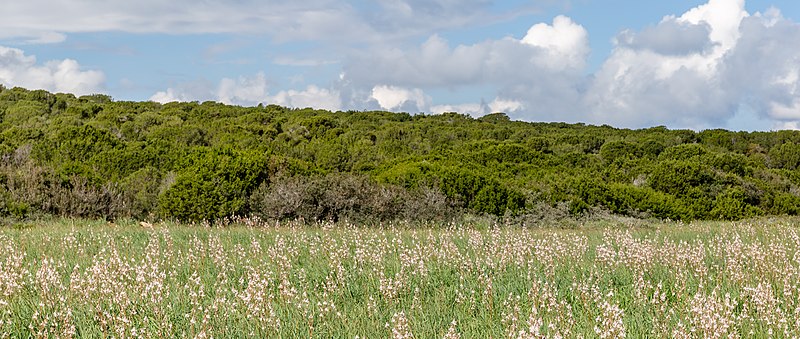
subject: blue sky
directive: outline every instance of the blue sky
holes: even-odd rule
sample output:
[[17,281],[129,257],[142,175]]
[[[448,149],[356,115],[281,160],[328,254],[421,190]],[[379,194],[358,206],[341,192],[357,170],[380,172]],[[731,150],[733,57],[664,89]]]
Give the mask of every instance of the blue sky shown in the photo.
[[71,1],[29,0],[5,3],[0,14],[0,84],[80,94],[106,93],[118,100],[189,101],[213,100],[242,106],[266,103],[337,110],[382,110],[434,113],[454,111],[478,116],[500,110],[519,120],[580,122],[636,128],[663,125],[674,128],[751,130],[798,129],[800,120],[800,2],[787,0],[710,0],[703,1],[561,0],[498,1],[486,0],[308,0],[300,2],[245,0],[232,1],[146,0]]

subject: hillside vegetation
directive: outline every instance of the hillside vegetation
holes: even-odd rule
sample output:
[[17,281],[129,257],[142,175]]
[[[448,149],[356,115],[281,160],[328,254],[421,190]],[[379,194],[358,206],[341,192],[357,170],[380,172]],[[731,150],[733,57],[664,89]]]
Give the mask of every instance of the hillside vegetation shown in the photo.
[[759,215],[796,215],[800,209],[800,133],[795,131],[753,132],[671,130],[661,127],[636,130],[578,124],[518,122],[499,112],[476,119],[463,114],[422,115],[382,112],[333,112],[311,109],[291,109],[277,106],[239,107],[212,102],[168,103],[114,101],[102,94],[83,97],[0,86],[0,216],[23,218],[35,215],[94,217],[172,218],[186,221],[219,219],[239,215],[255,215],[265,219],[341,220],[448,219],[463,212],[532,219],[559,213],[577,215],[599,209],[630,216],[669,219],[738,219]]

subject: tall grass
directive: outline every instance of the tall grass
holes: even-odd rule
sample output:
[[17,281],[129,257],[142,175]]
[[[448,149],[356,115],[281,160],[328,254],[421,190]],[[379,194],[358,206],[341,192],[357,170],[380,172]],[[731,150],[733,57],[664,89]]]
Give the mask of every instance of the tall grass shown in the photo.
[[291,337],[352,338],[504,337],[525,338],[552,337],[800,337],[800,236],[795,219],[766,219],[741,223],[649,224],[635,227],[623,224],[589,225],[579,230],[490,228],[481,230],[465,225],[452,225],[445,229],[412,229],[403,227],[361,228],[346,224],[330,224],[308,227],[297,224],[234,226],[218,228],[169,224],[59,220],[0,229],[0,337]]

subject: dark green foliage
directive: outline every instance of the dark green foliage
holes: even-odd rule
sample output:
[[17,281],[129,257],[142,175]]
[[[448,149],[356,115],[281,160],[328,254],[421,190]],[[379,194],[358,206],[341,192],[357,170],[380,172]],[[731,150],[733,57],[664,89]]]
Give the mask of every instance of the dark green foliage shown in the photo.
[[578,179],[573,185],[576,194],[580,199],[579,201],[591,206],[601,206],[615,213],[628,215],[653,217],[677,220],[692,219],[691,211],[683,204],[682,200],[671,195],[662,193],[646,187],[638,187],[616,183],[608,184],[583,177]]
[[246,199],[250,192],[267,177],[267,160],[265,156],[245,153],[228,149],[195,152],[186,159],[187,168],[178,175],[174,184],[166,190],[159,200],[160,209],[164,215],[183,220],[213,220],[245,212]]
[[525,204],[524,197],[519,193],[504,187],[498,182],[459,168],[447,168],[440,173],[440,186],[446,196],[454,200],[462,203],[470,209],[478,212],[499,215],[503,215],[506,211],[515,212],[523,208]]
[[61,133],[52,141],[58,153],[58,158],[80,161],[87,161],[96,154],[113,149],[122,144],[119,139],[111,135],[108,131],[102,130],[86,125],[86,126],[67,129]]
[[646,157],[655,158],[659,156],[665,149],[664,144],[658,140],[648,139],[640,143],[639,149],[640,155]]
[[702,157],[701,161],[720,171],[734,174],[743,177],[751,175],[753,170],[750,160],[744,155],[732,153],[724,153],[722,154],[717,153],[713,154],[708,154]]
[[530,150],[519,144],[502,144],[485,147],[481,147],[480,150],[469,156],[482,165],[494,165],[500,163],[529,163],[535,159],[543,157],[540,152]]
[[667,148],[661,153],[659,158],[662,160],[689,160],[695,157],[702,156],[708,152],[705,147],[699,144],[682,144]]
[[611,141],[605,143],[600,149],[600,154],[603,160],[607,162],[612,162],[617,159],[625,157],[632,158],[637,157],[640,153],[639,147],[635,144],[630,142],[622,141]]
[[754,216],[759,213],[758,209],[746,203],[745,198],[745,193],[739,188],[729,188],[723,193],[717,196],[714,202],[713,208],[710,213],[713,218],[724,220],[737,220]]
[[796,144],[791,142],[772,148],[769,153],[770,165],[773,168],[781,168],[793,170],[800,168],[800,144]]
[[690,189],[697,188],[706,187],[714,183],[715,179],[715,175],[706,165],[699,162],[671,160],[667,160],[656,165],[649,179],[650,185],[653,189],[670,194],[678,196],[689,196]]
[[774,197],[771,210],[769,211],[771,214],[782,215],[800,215],[800,197],[792,194],[786,193],[781,193]]
[[740,219],[758,214],[800,214],[800,131],[748,132],[671,130],[662,126],[637,130],[579,124],[518,122],[499,112],[476,118],[456,113],[433,115],[381,112],[331,112],[312,109],[291,109],[278,106],[236,107],[213,102],[191,103],[118,102],[105,95],[76,96],[13,88],[0,88],[0,216],[24,217],[42,214],[85,216],[175,218],[189,220],[211,219],[253,213],[272,218],[389,220],[395,218],[444,220],[455,211],[502,216],[513,214],[522,215],[539,205],[573,215],[600,209],[631,216],[679,219]]

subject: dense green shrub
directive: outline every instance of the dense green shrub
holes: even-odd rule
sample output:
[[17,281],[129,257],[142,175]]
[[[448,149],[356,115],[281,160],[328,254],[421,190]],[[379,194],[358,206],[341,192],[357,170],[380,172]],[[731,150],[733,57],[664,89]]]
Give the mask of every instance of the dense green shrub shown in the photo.
[[666,148],[660,155],[659,159],[663,161],[668,160],[690,160],[696,157],[699,157],[708,153],[706,148],[699,144],[682,144]]
[[800,144],[789,142],[776,147],[772,148],[769,153],[770,166],[774,168],[780,168],[794,170],[800,168]]
[[771,208],[769,212],[776,215],[800,215],[800,197],[789,193],[780,193],[773,198]]
[[618,141],[614,141],[606,142],[600,149],[600,154],[604,161],[608,162],[612,162],[616,159],[626,157],[631,158],[639,156],[639,147],[635,144],[630,142],[617,140]]
[[182,220],[214,220],[228,216],[245,213],[246,199],[250,192],[262,182],[267,179],[267,158],[262,155],[244,153],[228,149],[197,152],[190,156],[186,161],[189,166],[179,173],[173,185],[167,189],[159,199],[159,208],[164,215]]
[[439,173],[440,181],[440,186],[446,196],[454,200],[463,203],[464,206],[472,210],[482,213],[494,214],[499,216],[504,214],[508,211],[513,212],[519,211],[525,207],[525,200],[522,194],[508,189],[504,187],[498,182],[473,173],[467,170],[456,168],[446,168]]
[[729,188],[723,193],[717,196],[714,201],[713,208],[710,213],[713,218],[724,220],[738,220],[754,216],[760,213],[760,210],[753,206],[749,205],[745,202],[745,193],[739,188]]
[[691,188],[705,187],[714,183],[716,178],[713,172],[704,164],[697,162],[673,160],[668,160],[659,163],[655,166],[649,179],[650,186],[654,189],[659,191],[678,196],[688,196]]

